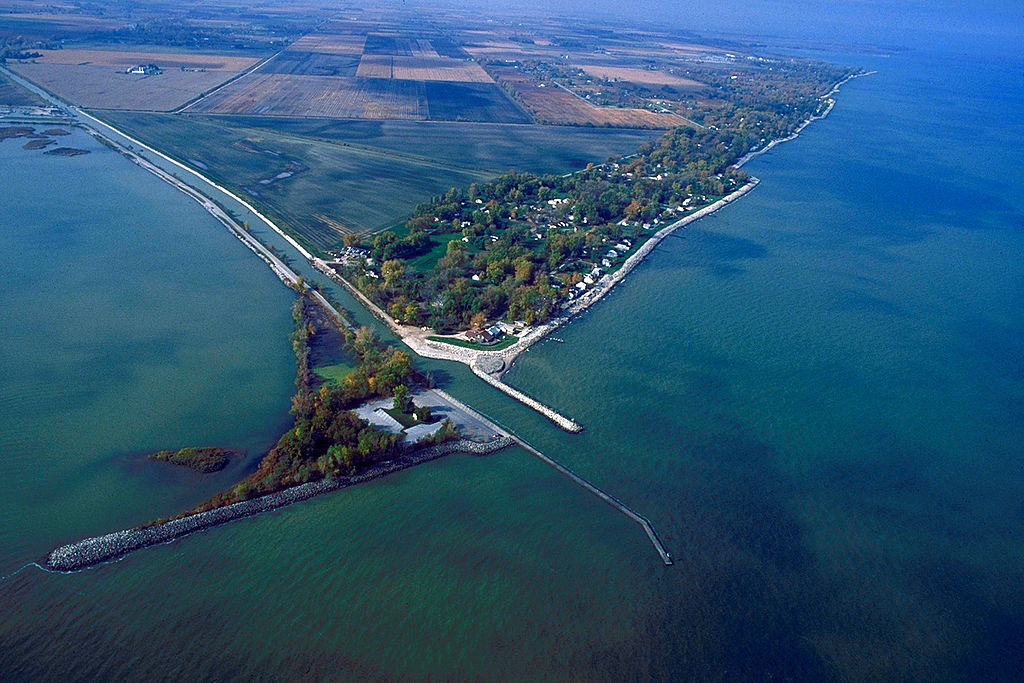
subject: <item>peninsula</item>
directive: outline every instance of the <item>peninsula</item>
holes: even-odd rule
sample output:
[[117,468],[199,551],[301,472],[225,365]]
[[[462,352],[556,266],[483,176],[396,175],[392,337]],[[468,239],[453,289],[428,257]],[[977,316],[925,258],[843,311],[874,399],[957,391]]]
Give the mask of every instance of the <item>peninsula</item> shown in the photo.
[[[838,86],[861,71],[718,45],[681,44],[671,35],[654,32],[623,38],[544,21],[509,43],[494,26],[462,17],[445,29],[422,29],[401,12],[362,22],[336,17],[294,24],[285,43],[248,44],[234,53],[223,44],[207,55],[132,48],[101,52],[90,46],[18,45],[4,74],[124,155],[202,204],[297,292],[293,345],[298,363],[292,425],[247,477],[195,508],[149,525],[54,551],[48,565],[67,569],[111,559],[130,550],[321,492],[371,479],[450,452],[490,452],[514,442],[640,524],[667,565],[672,559],[645,518],[506,430],[435,388],[415,370],[411,356],[352,324],[327,287],[308,278],[314,269],[343,287],[419,356],[466,363],[478,377],[572,433],[584,426],[501,380],[520,353],[601,299],[674,231],[717,210],[757,187],[742,165],[830,112]],[[225,467],[227,451],[187,446],[154,456],[209,472]],[[250,213],[306,261],[297,265],[225,207],[225,201]],[[326,344],[334,350],[320,359],[315,347]],[[54,142],[40,137],[31,146],[43,149]]]

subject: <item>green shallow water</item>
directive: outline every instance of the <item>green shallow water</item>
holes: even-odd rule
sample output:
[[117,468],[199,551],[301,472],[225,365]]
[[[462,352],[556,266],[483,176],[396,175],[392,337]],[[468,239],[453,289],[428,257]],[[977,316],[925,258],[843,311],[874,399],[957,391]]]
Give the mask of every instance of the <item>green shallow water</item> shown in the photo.
[[[666,569],[637,526],[519,450],[484,458],[451,457],[359,487],[193,536],[77,575],[52,575],[29,569],[0,583],[0,668],[12,679],[191,679],[312,678],[597,680],[764,679],[1013,679],[1024,643],[1024,546],[1020,544],[1024,386],[1023,200],[1015,142],[1024,137],[1024,112],[1005,90],[1024,69],[1017,56],[964,59],[922,52],[883,59],[844,57],[880,71],[845,86],[833,115],[749,166],[764,181],[751,195],[665,243],[600,305],[521,357],[507,379],[587,425],[581,435],[564,434],[454,365],[427,362],[451,390],[650,518],[678,562]],[[212,258],[203,274],[217,284],[208,290],[180,277],[178,258],[156,258],[135,277],[165,283],[172,304],[189,292],[216,291],[217,299],[169,309],[175,324],[117,328],[130,341],[107,362],[121,371],[88,370],[112,387],[87,402],[74,368],[94,366],[94,356],[52,363],[50,391],[69,395],[38,420],[4,408],[25,445],[4,445],[3,574],[33,560],[56,542],[133,523],[194,499],[197,485],[127,463],[125,454],[173,439],[266,443],[283,422],[292,369],[287,347],[289,293],[247,252],[189,201],[110,154],[110,170],[94,169],[86,179],[124,172],[153,210],[193,215]],[[172,335],[190,320],[201,333],[241,305],[250,312],[223,327],[224,345],[207,344],[205,334]],[[116,317],[109,299],[74,326],[83,346],[109,338],[88,329],[91,320]],[[22,361],[3,368],[29,395],[42,365]],[[60,448],[40,451],[58,421],[69,423]],[[201,251],[167,238],[166,253]],[[154,420],[118,417],[130,405]]]

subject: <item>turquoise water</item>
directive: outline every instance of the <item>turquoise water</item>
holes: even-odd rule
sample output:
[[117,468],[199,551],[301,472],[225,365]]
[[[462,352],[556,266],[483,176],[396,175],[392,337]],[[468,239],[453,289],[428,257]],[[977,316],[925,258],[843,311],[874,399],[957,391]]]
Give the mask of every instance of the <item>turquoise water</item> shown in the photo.
[[[452,390],[651,518],[678,563],[666,569],[636,526],[522,452],[443,459],[379,481],[132,555],[121,562],[67,576],[27,570],[0,583],[0,668],[11,678],[409,678],[605,680],[754,679],[1014,679],[1024,641],[1024,548],[1021,543],[1024,423],[1024,191],[1019,179],[1024,62],[1014,53],[968,56],[917,51],[886,58],[840,56],[880,72],[845,86],[833,115],[748,166],[763,183],[743,200],[670,239],[601,304],[522,357],[507,379],[587,425],[584,434],[568,436],[450,364],[430,363]],[[166,289],[172,325],[148,315],[114,331],[132,341],[93,371],[94,357],[4,347],[24,360],[3,367],[4,439],[14,423],[26,445],[5,445],[1,573],[15,569],[66,539],[139,521],[195,498],[195,484],[152,474],[125,455],[173,439],[266,443],[281,420],[292,374],[286,340],[289,293],[215,223],[176,240],[157,228],[168,254],[216,252],[202,274],[217,285],[208,290],[181,276],[181,258],[152,258],[137,276],[146,291]],[[91,174],[113,194],[123,172],[143,205],[209,223],[198,208],[109,154],[110,169]],[[105,249],[85,244],[59,300],[103,290],[106,271],[90,259],[125,265],[121,237]],[[30,312],[33,267],[66,272],[41,258],[62,242],[43,250],[27,237],[5,251],[30,254],[1,291]],[[91,322],[116,317],[116,296],[69,306],[77,347],[92,348]],[[40,419],[7,397],[43,386],[67,394]],[[220,348],[232,349],[205,391],[185,391]],[[110,385],[97,397],[82,393],[84,367]],[[146,414],[157,396],[152,424],[112,419],[129,407]],[[37,309],[10,326],[27,341],[40,318]],[[212,327],[233,338],[211,350],[205,341]],[[17,168],[33,179],[37,157],[18,156]],[[222,318],[243,305],[248,312],[220,328]],[[175,355],[158,346],[168,335],[177,340]],[[189,292],[203,305],[175,306]],[[49,368],[28,358],[53,358]]]
[[0,144],[0,162],[4,170],[4,190],[0,203],[0,251],[6,255],[0,295],[5,331],[0,337],[0,448],[4,474],[0,510],[1,573],[42,554],[54,541],[136,523],[156,511],[171,512],[231,480],[228,472],[205,481],[138,458],[145,451],[194,443],[237,444],[257,455],[275,441],[277,429],[286,424],[294,370],[287,336],[291,328],[288,290],[201,207],[76,129],[62,144],[90,150],[89,154],[65,159],[22,149],[18,139]]

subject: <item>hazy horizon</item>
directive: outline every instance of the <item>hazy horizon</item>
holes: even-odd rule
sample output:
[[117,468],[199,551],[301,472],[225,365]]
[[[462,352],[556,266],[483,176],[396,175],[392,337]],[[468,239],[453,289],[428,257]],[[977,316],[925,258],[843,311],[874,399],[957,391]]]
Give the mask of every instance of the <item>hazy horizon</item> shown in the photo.
[[[1024,4],[994,0],[966,5],[953,2],[926,2],[922,0],[861,0],[839,4],[825,0],[785,0],[738,3],[708,2],[704,0],[636,0],[626,3],[610,0],[563,0],[558,6],[559,14],[567,18],[628,19],[639,25],[669,22],[664,28],[686,31],[824,41],[850,45],[868,43],[906,47],[923,34],[954,36],[972,44],[987,38],[1005,38],[1020,34],[1024,21]],[[392,3],[397,6],[446,6],[458,8],[478,7],[502,15],[515,12],[552,14],[550,4],[534,0],[398,0]]]

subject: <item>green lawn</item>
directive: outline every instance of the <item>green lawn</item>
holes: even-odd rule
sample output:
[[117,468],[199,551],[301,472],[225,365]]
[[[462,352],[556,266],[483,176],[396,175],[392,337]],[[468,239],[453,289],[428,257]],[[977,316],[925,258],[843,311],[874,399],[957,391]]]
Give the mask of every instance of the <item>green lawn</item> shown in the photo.
[[343,362],[332,365],[314,367],[314,373],[326,380],[338,383],[342,381],[352,372],[356,369],[356,364]]
[[512,345],[518,341],[518,337],[506,334],[496,343],[492,345],[484,345],[471,342],[467,340],[447,337],[435,336],[429,336],[428,339],[445,343],[460,347],[476,350],[487,351],[493,351],[505,349]]

